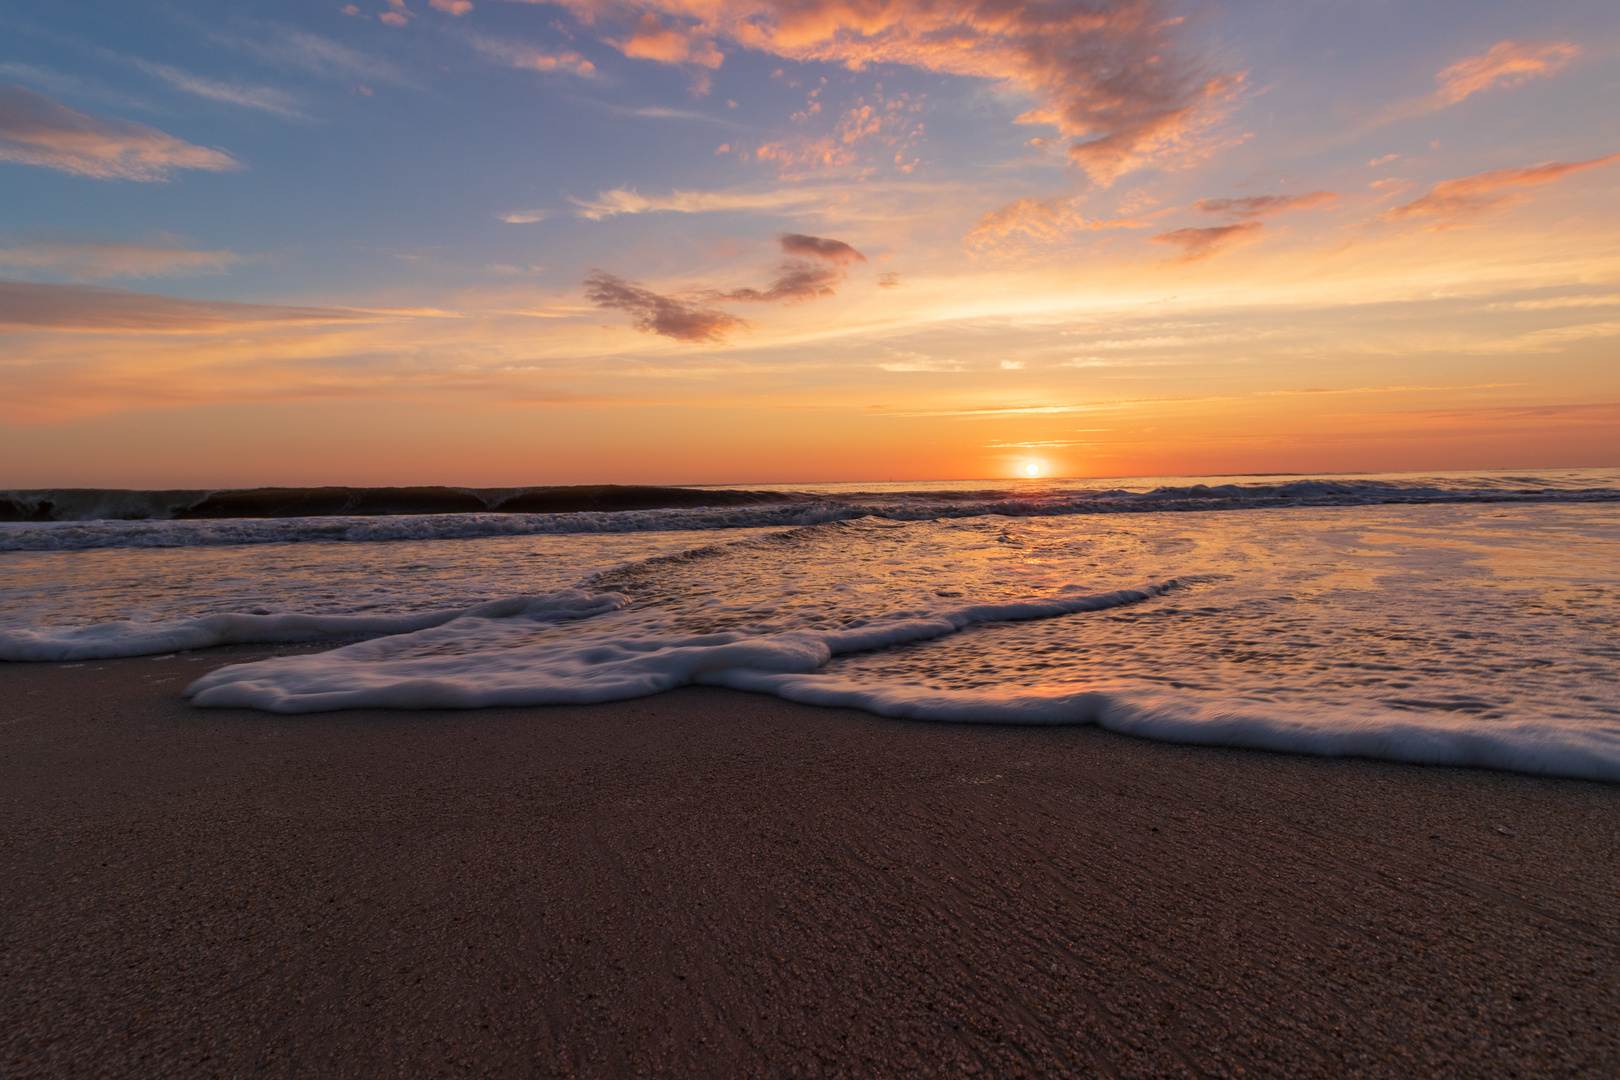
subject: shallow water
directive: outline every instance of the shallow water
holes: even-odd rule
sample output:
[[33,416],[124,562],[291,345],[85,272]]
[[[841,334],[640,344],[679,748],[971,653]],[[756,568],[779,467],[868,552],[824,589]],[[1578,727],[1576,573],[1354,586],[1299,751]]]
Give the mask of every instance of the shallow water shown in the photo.
[[836,520],[785,530],[544,534],[456,539],[11,552],[0,554],[1,656],[47,660],[193,647],[218,641],[373,638],[328,652],[221,670],[193,687],[198,703],[295,711],[379,705],[419,707],[613,700],[698,681],[898,715],[1014,723],[1094,723],[1165,739],[1468,764],[1620,781],[1620,504],[1552,500],[1273,507],[1208,513],[1130,512]]

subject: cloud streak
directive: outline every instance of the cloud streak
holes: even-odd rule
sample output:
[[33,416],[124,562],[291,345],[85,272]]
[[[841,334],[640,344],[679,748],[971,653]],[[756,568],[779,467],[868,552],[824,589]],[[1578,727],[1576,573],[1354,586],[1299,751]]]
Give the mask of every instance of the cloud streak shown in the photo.
[[545,51],[531,45],[510,41],[484,34],[466,34],[463,40],[484,58],[511,67],[546,72],[562,72],[588,78],[595,74],[596,66],[578,53],[570,50],[555,53]]
[[1386,220],[1426,218],[1436,230],[1453,227],[1489,211],[1522,201],[1524,197],[1520,189],[1553,182],[1575,172],[1620,160],[1618,154],[1572,163],[1551,162],[1526,168],[1491,171],[1440,182],[1421,198],[1389,210],[1384,216]]
[[117,278],[148,278],[222,272],[243,260],[242,256],[228,250],[198,251],[170,245],[127,243],[75,243],[43,241],[11,246],[0,246],[0,266],[59,273],[79,282]]
[[600,270],[592,270],[585,281],[587,299],[601,309],[622,311],[630,315],[635,329],[693,343],[715,343],[723,341],[729,332],[749,326],[747,321],[698,301],[659,294],[640,285]]
[[835,294],[835,287],[847,279],[847,266],[866,261],[866,256],[845,242],[801,234],[783,234],[777,239],[786,257],[778,267],[775,279],[764,288],[742,287],[726,291],[706,290],[682,296],[663,295],[606,272],[594,269],[585,281],[587,298],[600,308],[630,313],[635,329],[690,342],[722,343],[730,332],[747,328],[753,324],[713,306],[718,303],[800,303]]
[[1181,248],[1181,255],[1177,261],[1189,262],[1205,258],[1238,243],[1257,238],[1264,226],[1258,221],[1248,221],[1229,225],[1205,228],[1184,228],[1153,236],[1151,240]]
[[746,210],[778,210],[825,201],[825,193],[812,189],[754,193],[730,191],[709,192],[676,190],[664,195],[645,196],[634,190],[613,189],[597,193],[595,200],[572,198],[568,199],[578,208],[575,212],[578,217],[595,221],[617,216],[659,212],[700,213]]
[[0,85],[0,161],[28,164],[99,179],[121,179],[150,182],[167,180],[179,169],[226,171],[243,168],[240,162],[222,151],[196,146],[147,126],[116,119],[102,120],[60,104],[44,96],[17,85]]
[[1005,253],[1019,254],[1033,247],[1057,245],[1081,232],[1125,228],[1146,228],[1152,223],[1139,219],[1096,220],[1086,218],[1080,210],[1081,198],[1065,197],[1042,199],[1026,197],[984,214],[964,238],[964,245],[975,251],[982,252],[995,249]]
[[1338,193],[1329,191],[1316,191],[1296,196],[1273,195],[1200,200],[1193,205],[1202,213],[1215,214],[1236,218],[1251,218],[1274,215],[1285,211],[1312,209],[1330,204],[1339,197]]
[[191,74],[165,64],[138,59],[133,62],[141,70],[183,91],[208,100],[265,111],[285,116],[302,118],[303,114],[298,110],[296,99],[289,93],[270,87],[254,87],[220,82]]
[[187,300],[101,287],[0,282],[0,331],[53,331],[156,334],[212,333],[239,328],[261,327],[274,324],[295,325],[375,321],[375,314],[326,308],[309,308],[243,303]]
[[1434,97],[1436,104],[1444,106],[1460,102],[1476,93],[1493,88],[1517,86],[1536,78],[1549,76],[1565,66],[1581,53],[1579,47],[1569,42],[1544,44],[1503,40],[1481,55],[1466,58],[1447,67],[1436,75],[1437,88]]

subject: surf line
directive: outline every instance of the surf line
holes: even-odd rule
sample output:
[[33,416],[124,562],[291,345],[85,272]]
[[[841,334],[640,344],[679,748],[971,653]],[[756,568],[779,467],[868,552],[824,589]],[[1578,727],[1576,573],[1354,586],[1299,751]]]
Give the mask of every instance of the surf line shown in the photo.
[[1180,587],[1174,579],[1129,590],[964,606],[925,614],[878,619],[830,631],[794,630],[765,634],[727,632],[699,635],[600,633],[588,617],[577,634],[530,641],[538,620],[533,612],[511,616],[469,615],[437,627],[365,641],[321,653],[283,657],[221,668],[193,682],[184,692],[199,707],[246,707],[285,714],[360,708],[465,708],[594,703],[640,697],[695,683],[728,685],[758,676],[814,673],[835,656],[944,637],[980,623],[1042,619],[1139,603]]

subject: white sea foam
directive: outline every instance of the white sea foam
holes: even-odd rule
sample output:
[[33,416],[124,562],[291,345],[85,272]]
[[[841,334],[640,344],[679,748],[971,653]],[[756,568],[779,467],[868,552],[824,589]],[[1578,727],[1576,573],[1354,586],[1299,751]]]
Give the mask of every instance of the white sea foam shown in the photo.
[[1120,686],[1059,695],[931,691],[903,685],[857,684],[831,678],[730,669],[694,681],[771,694],[804,704],[857,708],[884,716],[935,721],[1021,725],[1092,725],[1123,734],[1164,742],[1243,748],[1333,757],[1348,756],[1420,764],[1480,767],[1532,774],[1620,782],[1620,726],[1579,728],[1547,719],[1483,723],[1454,714],[1409,712],[1373,706],[1360,709],[1284,706],[1275,703],[1236,701],[1187,692],[1154,694]]
[[[198,706],[255,708],[285,713],[361,708],[464,708],[595,703],[644,696],[688,685],[710,685],[766,693],[800,703],[858,708],[881,715],[936,721],[1025,725],[1092,725],[1153,740],[1432,764],[1468,766],[1620,782],[1620,725],[1577,727],[1538,718],[1482,724],[1475,717],[1379,707],[1300,707],[1189,692],[1148,692],[1104,678],[1088,691],[1034,694],[1012,687],[976,692],[943,690],[910,683],[856,681],[820,672],[833,657],[941,638],[987,623],[1031,620],[1118,608],[1160,596],[1175,582],[1104,594],[963,606],[819,632],[805,630],[758,635],[736,632],[681,636],[641,632],[636,624],[560,637],[533,633],[535,623],[552,619],[558,604],[475,611],[440,626],[333,650],[222,668],[196,681],[185,691]],[[584,612],[586,605],[574,597],[570,614]]]
[[390,616],[225,613],[195,618],[147,622],[117,621],[78,627],[48,627],[0,630],[0,661],[71,661],[135,656],[236,644],[294,643],[410,634],[463,619],[522,619],[539,622],[588,617],[624,606],[625,598],[617,594],[572,590],[544,596],[507,598],[465,609]]
[[991,621],[1026,620],[1111,608],[1146,600],[1176,586],[1173,582],[1095,595],[1049,597],[1010,603],[973,605],[868,621],[835,629],[756,634],[734,631],[693,636],[651,632],[644,622],[566,637],[529,636],[534,618],[527,610],[507,613],[479,611],[439,627],[358,644],[318,654],[287,657],[218,669],[193,683],[185,692],[200,706],[246,707],[288,713],[354,708],[438,708],[591,703],[642,696],[686,685],[728,670],[762,673],[800,673],[818,670],[835,654],[865,651],[936,638]]

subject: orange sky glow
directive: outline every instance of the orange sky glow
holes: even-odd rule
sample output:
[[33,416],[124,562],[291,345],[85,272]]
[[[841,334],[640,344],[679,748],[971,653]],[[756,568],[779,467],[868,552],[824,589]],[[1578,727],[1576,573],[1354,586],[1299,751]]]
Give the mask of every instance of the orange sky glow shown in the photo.
[[1620,26],[1603,4],[1475,5],[1327,16],[1259,2],[1206,10],[1135,0],[1047,5],[660,0],[651,4],[481,2],[297,6],[251,18],[138,4],[141,26],[22,26],[0,73],[0,485],[174,487],[279,484],[767,483],[1014,476],[1118,476],[1526,468],[1620,464]]

